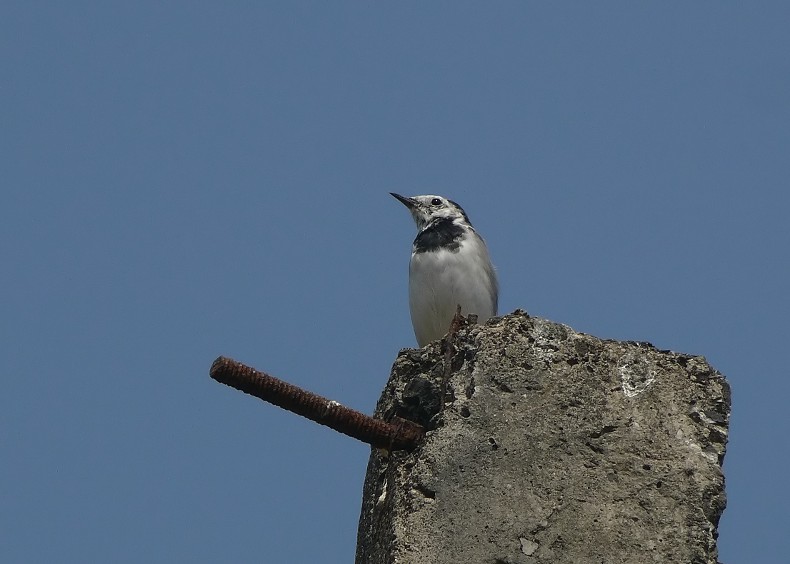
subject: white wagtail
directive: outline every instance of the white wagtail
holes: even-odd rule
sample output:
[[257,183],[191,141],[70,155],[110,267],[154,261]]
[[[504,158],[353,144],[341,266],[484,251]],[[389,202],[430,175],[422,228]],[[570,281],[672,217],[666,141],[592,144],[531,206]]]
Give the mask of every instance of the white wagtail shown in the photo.
[[497,314],[498,286],[496,275],[485,243],[472,226],[465,212],[457,203],[437,195],[425,195],[405,197],[395,193],[390,193],[408,208],[417,226],[418,233],[413,244],[409,270],[409,298],[411,318],[418,345],[422,346],[445,335],[448,331],[459,304],[463,315],[476,314],[480,323]]

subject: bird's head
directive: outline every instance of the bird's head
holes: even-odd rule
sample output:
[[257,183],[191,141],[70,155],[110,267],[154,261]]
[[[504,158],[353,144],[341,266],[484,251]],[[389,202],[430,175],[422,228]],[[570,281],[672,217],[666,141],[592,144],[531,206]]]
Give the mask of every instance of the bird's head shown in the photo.
[[436,219],[449,219],[455,222],[471,225],[469,221],[468,217],[460,205],[444,197],[436,195],[422,195],[410,197],[405,197],[395,193],[390,194],[397,199],[408,208],[417,226],[418,231],[423,229]]

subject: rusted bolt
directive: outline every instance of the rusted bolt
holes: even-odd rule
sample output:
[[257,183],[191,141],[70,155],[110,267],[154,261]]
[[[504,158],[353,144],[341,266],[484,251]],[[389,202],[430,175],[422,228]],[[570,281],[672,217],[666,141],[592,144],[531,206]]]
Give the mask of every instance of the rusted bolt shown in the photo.
[[229,358],[220,356],[213,362],[209,375],[215,380],[304,417],[373,446],[392,450],[413,449],[424,435],[424,429],[416,423],[396,417],[390,422],[375,418],[288,383]]

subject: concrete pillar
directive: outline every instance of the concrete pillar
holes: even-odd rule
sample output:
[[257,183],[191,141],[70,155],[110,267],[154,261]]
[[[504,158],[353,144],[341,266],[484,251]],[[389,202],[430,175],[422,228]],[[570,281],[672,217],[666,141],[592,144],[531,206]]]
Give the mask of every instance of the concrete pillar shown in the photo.
[[[356,557],[357,564],[562,563],[717,563],[717,524],[725,506],[724,479],[721,468],[727,440],[730,394],[728,382],[701,357],[659,350],[646,343],[604,340],[519,312],[459,331],[448,380],[443,385],[445,356],[440,343],[400,352],[376,411],[381,417],[398,414],[430,428],[423,443],[412,452],[372,450],[365,483]],[[441,388],[445,388],[447,401],[441,410]]]

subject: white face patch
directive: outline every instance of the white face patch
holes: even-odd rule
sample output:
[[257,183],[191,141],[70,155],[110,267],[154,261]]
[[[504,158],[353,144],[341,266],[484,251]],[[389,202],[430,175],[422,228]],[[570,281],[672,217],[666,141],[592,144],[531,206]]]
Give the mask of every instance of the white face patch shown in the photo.
[[418,204],[410,210],[418,228],[421,229],[428,225],[432,220],[439,219],[450,219],[454,221],[463,221],[468,223],[468,219],[463,209],[457,204],[441,196],[435,195],[421,195],[411,197]]

